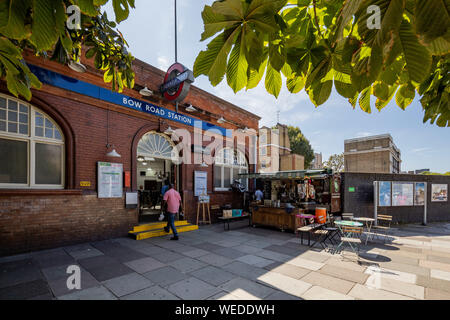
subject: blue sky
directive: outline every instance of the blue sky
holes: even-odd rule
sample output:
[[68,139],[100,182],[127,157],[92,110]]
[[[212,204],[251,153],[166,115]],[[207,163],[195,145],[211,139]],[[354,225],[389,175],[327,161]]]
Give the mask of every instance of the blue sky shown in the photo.
[[[263,82],[258,88],[236,94],[223,82],[216,87],[212,86],[206,77],[201,76],[195,80],[195,85],[262,117],[260,124],[270,126],[276,124],[276,111],[280,109],[280,123],[298,126],[309,140],[316,152],[322,152],[325,161],[331,154],[343,152],[345,139],[379,134],[390,133],[402,154],[402,171],[428,168],[436,172],[450,172],[450,129],[423,123],[423,111],[418,98],[404,112],[393,101],[379,113],[374,107],[374,99],[372,102],[373,114],[367,114],[358,108],[353,110],[347,100],[334,93],[326,103],[317,108],[311,103],[304,91],[297,94],[290,94],[284,87],[277,100],[265,91]],[[165,71],[174,61],[174,35],[173,0],[136,0],[136,9],[131,11],[129,18],[117,27],[124,35],[134,56]],[[207,42],[200,42],[200,36],[203,31],[201,15],[204,5],[213,3],[213,0],[178,0],[178,60],[191,70],[196,57],[200,51],[205,49]],[[111,20],[114,13],[109,5],[106,9]]]

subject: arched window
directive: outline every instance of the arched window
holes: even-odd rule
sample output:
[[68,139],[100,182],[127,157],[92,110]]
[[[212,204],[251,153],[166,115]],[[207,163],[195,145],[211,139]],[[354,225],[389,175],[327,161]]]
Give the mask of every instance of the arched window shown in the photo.
[[0,95],[0,188],[29,188],[60,189],[64,188],[64,138],[58,125],[45,113],[29,104],[8,96]]
[[232,184],[234,180],[240,180],[247,188],[248,184],[248,179],[239,179],[238,173],[248,173],[248,165],[245,156],[242,152],[238,150],[234,150],[230,148],[224,148],[219,151],[215,157],[214,170],[214,186],[215,190],[219,191],[224,190],[230,190]]
[[176,156],[176,151],[173,143],[168,137],[163,134],[156,132],[152,131],[144,135],[139,142],[137,148],[137,152],[138,156],[159,158],[160,159],[173,160]]

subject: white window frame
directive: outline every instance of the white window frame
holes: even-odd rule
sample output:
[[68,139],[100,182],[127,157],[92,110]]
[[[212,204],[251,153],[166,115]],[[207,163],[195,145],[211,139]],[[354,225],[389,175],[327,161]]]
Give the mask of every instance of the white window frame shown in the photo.
[[[15,100],[18,104],[18,108],[20,108],[20,104],[27,106],[29,111],[28,116],[28,135],[0,131],[0,138],[10,140],[27,142],[27,184],[5,183],[0,183],[0,189],[64,189],[65,183],[65,141],[64,136],[60,127],[48,114],[26,102],[7,95],[0,94],[0,97],[10,100]],[[35,150],[36,143],[41,143],[51,145],[56,145],[61,146],[61,184],[55,185],[35,184],[36,173]],[[44,136],[45,134],[45,119],[49,119],[59,132],[61,136],[61,140],[50,138],[35,136],[35,130],[36,112],[41,113],[44,117]]]
[[[225,168],[230,168],[230,180],[233,184],[233,172],[238,169],[238,173],[248,173],[249,168],[247,160],[244,153],[240,150],[228,148],[224,148],[219,150],[217,156],[215,157],[215,161],[214,166],[221,167],[221,174],[220,178],[221,182],[221,187],[214,186],[214,191],[231,191],[231,186],[230,188],[224,187],[224,174]],[[225,150],[230,150],[232,154],[232,158],[231,163],[225,163],[225,161],[222,163],[217,161],[217,157],[221,154],[224,154]],[[245,162],[245,167],[242,163],[234,164],[234,152],[238,152],[243,158]],[[247,186],[246,190],[248,190],[248,178],[247,181],[246,187]]]

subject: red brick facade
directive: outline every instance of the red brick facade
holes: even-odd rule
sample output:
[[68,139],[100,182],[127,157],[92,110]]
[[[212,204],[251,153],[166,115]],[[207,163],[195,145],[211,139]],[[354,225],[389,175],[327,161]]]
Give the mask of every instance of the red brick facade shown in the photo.
[[[138,220],[137,210],[127,210],[123,199],[98,199],[96,191],[97,187],[97,161],[122,162],[124,171],[131,171],[132,187],[126,191],[136,191],[136,146],[142,136],[152,130],[162,132],[170,125],[173,129],[185,128],[192,132],[192,128],[151,115],[47,85],[43,85],[42,90],[33,90],[33,97],[30,103],[36,107],[41,109],[54,119],[62,129],[65,139],[65,191],[0,190],[0,255],[22,252],[80,242],[125,235]],[[212,114],[223,116],[232,122],[218,125],[230,129],[238,128],[235,124],[257,130],[259,117],[252,114],[195,87],[191,87],[191,91],[184,102],[192,104]],[[181,190],[188,220],[195,223],[196,203],[193,193],[193,175],[195,170],[208,170],[208,190],[213,191],[213,165],[205,169],[192,164],[182,165]],[[35,65],[99,86],[107,88],[100,73],[92,68],[92,62],[84,61],[88,68],[88,72],[81,74],[75,73],[65,66],[30,56],[25,59]],[[156,91],[163,80],[164,72],[139,61],[135,61],[136,83]],[[211,204],[233,203],[238,206],[241,199],[231,192],[211,192]],[[106,156],[108,109],[109,111],[109,143],[113,144],[122,157],[113,161]],[[217,119],[204,114],[188,115],[217,125]],[[168,109],[175,110],[175,106],[157,98],[152,103]],[[143,99],[136,90],[125,90],[122,94],[139,99]],[[0,80],[0,93],[8,94],[5,83]],[[91,187],[80,187],[80,181],[91,181]],[[184,109],[178,111],[183,114]]]

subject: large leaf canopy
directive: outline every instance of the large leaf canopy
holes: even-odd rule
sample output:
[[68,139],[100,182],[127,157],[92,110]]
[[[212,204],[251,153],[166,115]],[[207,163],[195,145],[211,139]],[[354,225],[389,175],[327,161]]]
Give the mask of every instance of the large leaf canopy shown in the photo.
[[[40,88],[41,84],[27,66],[22,57],[24,49],[30,51],[40,56],[46,57],[50,55],[50,59],[63,63],[79,60],[82,53],[82,46],[86,47],[86,58],[95,58],[95,67],[105,72],[104,81],[111,84],[113,90],[121,91],[125,87],[134,87],[134,74],[130,66],[134,58],[126,49],[127,43],[116,29],[116,23],[108,20],[106,13],[101,14],[100,9],[110,0],[1,0],[0,5],[0,78],[5,79],[10,92],[16,96],[20,95],[29,100],[31,99],[31,88]],[[111,0],[116,17],[116,22],[121,22],[128,17],[130,7],[134,8],[134,0]],[[69,29],[66,23],[70,17],[66,9],[75,4],[80,10],[81,23],[79,29]]]
[[[202,14],[205,30],[201,37],[202,41],[212,38],[205,51],[200,52],[194,64],[194,74],[207,76],[213,85],[219,84],[226,75],[228,85],[236,92],[255,88],[265,75],[265,87],[268,92],[277,97],[281,89],[284,75],[286,86],[290,92],[297,93],[305,89],[313,103],[317,106],[327,101],[334,87],[339,94],[347,99],[354,108],[357,104],[364,112],[372,113],[371,96],[375,96],[375,108],[381,110],[393,99],[400,108],[405,109],[418,94],[425,112],[424,120],[445,127],[450,126],[449,79],[450,51],[450,0],[283,0],[279,1],[265,0],[222,0],[205,7]],[[379,22],[379,26],[373,27],[373,21]]]

